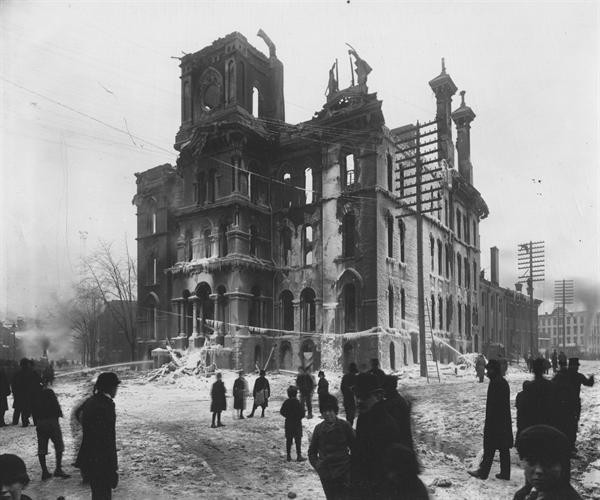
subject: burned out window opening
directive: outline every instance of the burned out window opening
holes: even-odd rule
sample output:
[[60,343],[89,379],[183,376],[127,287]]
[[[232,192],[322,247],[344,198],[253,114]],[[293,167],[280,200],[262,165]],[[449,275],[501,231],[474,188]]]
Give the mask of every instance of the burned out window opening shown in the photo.
[[438,253],[437,257],[438,263],[438,274],[443,277],[443,249],[441,240],[437,239],[437,247]]
[[401,308],[401,317],[403,320],[406,319],[406,307],[405,296],[405,292],[404,288],[401,288],[400,296]]
[[316,297],[313,288],[305,288],[301,293],[300,300],[301,304],[301,317],[302,331],[311,332],[316,332],[316,305],[315,301]]
[[452,263],[451,250],[449,244],[445,245],[446,274],[446,278],[450,280],[451,261]]
[[465,288],[469,289],[470,287],[470,267],[469,262],[467,257],[465,257],[464,260],[464,264],[465,284]]
[[457,278],[458,286],[462,286],[462,259],[460,253],[457,253],[457,259],[456,257],[457,267],[457,274],[456,272]]
[[353,283],[348,283],[343,287],[344,321],[344,332],[352,332],[357,331],[357,311],[356,288]]
[[227,229],[227,224],[221,224],[219,228],[219,257],[225,257],[228,253]]
[[466,243],[470,245],[470,226],[468,222],[468,218],[466,213],[463,217],[463,224],[464,238]]
[[206,198],[209,203],[214,203],[216,196],[216,177],[215,170],[211,169],[208,174],[208,181],[206,184]]
[[252,115],[257,119],[260,115],[260,92],[258,88],[253,86],[252,91],[252,111],[251,109]]
[[451,296],[447,298],[446,313],[446,329],[449,333],[451,330],[452,315],[453,309],[453,303],[452,298]]
[[392,192],[394,191],[393,180],[393,161],[392,157],[388,152],[387,157],[387,185],[388,191]]
[[430,316],[429,320],[430,324],[430,328],[433,330],[435,328],[436,308],[436,302],[435,295],[431,293],[430,302],[430,308],[431,308],[430,312]]
[[353,257],[355,254],[355,216],[353,212],[348,212],[343,215],[342,221],[342,247],[343,257]]
[[439,320],[438,325],[439,323],[439,329],[442,330],[444,329],[443,316],[443,300],[442,296],[438,296],[438,312]]
[[294,320],[293,301],[293,297],[292,293],[288,290],[284,290],[280,295],[281,326],[283,330],[290,331],[294,331]]
[[257,231],[256,226],[252,225],[251,227],[250,225],[249,238],[249,245],[250,255],[257,257]]
[[222,322],[220,326],[220,330],[223,335],[228,329],[229,313],[229,303],[228,299],[226,295],[226,289],[223,285],[219,285],[217,289],[217,321]]
[[258,327],[262,326],[261,321],[261,299],[260,301],[261,294],[260,287],[256,285],[252,287],[251,294],[249,315],[248,317],[250,326]]
[[193,236],[191,231],[187,231],[185,237],[185,260],[189,262],[193,260]]
[[303,247],[304,265],[312,265],[313,261],[313,230],[312,225],[308,224],[303,227]]
[[477,290],[477,281],[478,283],[477,274],[477,264],[474,260],[473,265],[473,289],[476,290]]
[[459,209],[457,207],[456,212],[456,228],[457,238],[460,239],[462,238],[461,233],[461,214]]
[[151,232],[152,234],[156,234],[157,230],[157,214],[155,210],[153,210],[151,214]]
[[206,229],[203,234],[204,252],[204,257],[209,259],[212,255],[211,240],[211,231],[210,229]]
[[461,334],[462,334],[462,306],[460,302],[458,302],[457,305],[458,328],[458,333]]
[[392,285],[388,285],[388,323],[390,328],[394,328],[394,296],[393,289]]
[[355,176],[355,159],[354,154],[349,154],[345,156],[344,162],[344,171],[343,180],[345,184],[345,187],[349,187],[354,186],[356,181]]
[[192,108],[191,89],[191,85],[189,81],[185,81],[183,84],[182,99],[182,121],[186,122],[190,120],[192,116]]
[[393,239],[394,237],[393,232],[393,228],[394,224],[393,219],[391,215],[386,216],[387,232],[387,254],[389,258],[393,258]]
[[399,224],[400,248],[400,260],[401,262],[405,262],[405,231],[406,231],[404,223],[400,219]]
[[226,94],[227,104],[231,103],[235,101],[235,63],[232,59],[227,63],[226,70]]
[[433,236],[430,236],[430,266],[431,272],[434,272],[434,268],[435,242]]
[[305,169],[305,202],[307,205],[313,203],[313,173],[312,168],[309,167]]
[[195,177],[194,188],[194,202],[199,205],[203,205],[206,201],[207,195],[207,187],[205,179],[205,172],[197,172]]
[[281,257],[281,264],[288,267],[291,263],[292,234],[292,232],[289,227],[285,226],[280,233]]

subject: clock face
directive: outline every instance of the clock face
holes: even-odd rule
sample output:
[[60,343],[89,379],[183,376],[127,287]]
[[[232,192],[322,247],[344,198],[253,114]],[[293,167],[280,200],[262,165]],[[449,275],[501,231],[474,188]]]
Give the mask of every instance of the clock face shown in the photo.
[[218,105],[219,97],[220,92],[218,86],[214,84],[209,84],[205,89],[203,95],[203,104],[208,110],[212,110]]

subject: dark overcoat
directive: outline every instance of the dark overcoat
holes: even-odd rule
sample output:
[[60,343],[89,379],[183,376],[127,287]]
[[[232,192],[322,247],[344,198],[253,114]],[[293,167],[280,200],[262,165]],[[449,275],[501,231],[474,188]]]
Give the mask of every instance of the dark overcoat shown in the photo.
[[397,424],[401,435],[401,443],[409,448],[409,449],[414,450],[412,434],[411,415],[410,417],[411,409],[410,403],[401,395],[396,390],[383,402],[388,413],[393,417]]
[[0,367],[0,412],[4,412],[4,411],[8,410],[7,396],[11,393],[7,375],[2,367]]
[[349,409],[355,409],[356,406],[355,401],[354,394],[352,390],[356,382],[356,374],[352,373],[347,373],[342,377],[341,382],[340,389],[342,393],[343,398],[343,402],[344,408]]
[[554,384],[549,380],[542,378],[526,382],[523,387],[523,391],[517,394],[515,403],[517,411],[517,436],[526,428],[535,425],[542,424],[556,427],[557,423],[556,411],[557,407],[557,402],[555,388]]
[[234,409],[240,409],[242,410],[246,408],[246,399],[248,392],[248,384],[245,378],[242,377],[235,379],[233,387],[234,405]]
[[298,399],[294,397],[295,398],[289,398],[284,401],[280,410],[280,414],[285,418],[284,430],[286,436],[302,436],[302,426],[301,421],[305,415],[305,411],[303,406]]
[[[259,376],[254,383],[253,390],[254,404],[263,408],[266,408],[268,405],[268,400],[270,396],[270,385],[268,380],[263,376]],[[262,396],[259,394],[262,390]]]
[[20,368],[13,376],[12,382],[13,404],[13,408],[21,411],[25,413],[31,413],[34,396],[39,389],[41,380],[38,374],[29,368]]
[[222,380],[218,380],[213,383],[211,390],[211,403],[210,412],[220,412],[226,410],[226,389],[224,384]]
[[513,445],[513,439],[511,415],[510,404],[510,390],[507,382],[502,376],[498,376],[491,379],[488,386],[486,406],[486,415],[484,427],[484,448],[499,449],[511,448]]
[[111,398],[103,394],[95,394],[84,403],[81,412],[81,420],[83,435],[81,446],[77,457],[76,466],[81,469],[82,475],[85,479],[113,484],[118,468],[115,426],[116,420],[115,405]]

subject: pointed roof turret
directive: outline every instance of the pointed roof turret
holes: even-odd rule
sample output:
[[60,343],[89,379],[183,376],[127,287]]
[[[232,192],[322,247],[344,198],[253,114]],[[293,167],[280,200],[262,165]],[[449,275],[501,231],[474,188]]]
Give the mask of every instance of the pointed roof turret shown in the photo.
[[465,101],[465,97],[466,91],[460,91],[461,99],[461,104],[459,108],[455,110],[452,114],[452,118],[458,127],[462,123],[470,123],[476,116],[472,109],[466,105]]
[[442,57],[442,68],[441,72],[438,76],[433,79],[429,81],[429,85],[435,93],[442,89],[446,90],[451,96],[456,92],[457,88],[452,79],[446,72],[445,61]]

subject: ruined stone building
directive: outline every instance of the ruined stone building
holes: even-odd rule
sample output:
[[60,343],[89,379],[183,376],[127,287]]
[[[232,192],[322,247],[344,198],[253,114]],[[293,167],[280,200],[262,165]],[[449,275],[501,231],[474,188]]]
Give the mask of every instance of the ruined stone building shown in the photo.
[[[418,362],[417,264],[415,208],[407,201],[415,182],[406,172],[412,158],[401,146],[417,132],[414,124],[393,128],[386,127],[381,102],[366,84],[371,67],[354,52],[357,81],[340,90],[335,68],[330,70],[328,96],[312,119],[296,125],[285,123],[283,66],[270,39],[259,31],[270,50],[267,56],[252,46],[244,36],[234,32],[181,60],[181,125],[174,142],[179,155],[177,166],[162,165],[137,174],[138,262],[139,355],[143,357],[167,341],[178,347],[197,346],[208,340],[222,346],[219,361],[222,367],[295,369],[301,363],[315,368],[342,367],[352,360],[362,364],[377,356],[386,370]],[[424,215],[424,264],[427,328],[442,344],[442,358],[478,349],[484,341],[478,320],[478,289],[480,266],[479,225],[489,212],[475,185],[470,157],[470,126],[475,114],[464,101],[452,112],[452,99],[458,89],[443,66],[441,74],[428,82],[437,102],[436,116],[424,117],[437,124],[438,174],[431,173],[440,188],[436,211]]]

